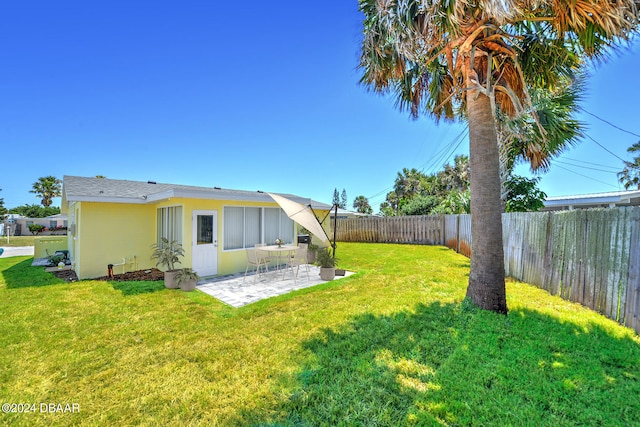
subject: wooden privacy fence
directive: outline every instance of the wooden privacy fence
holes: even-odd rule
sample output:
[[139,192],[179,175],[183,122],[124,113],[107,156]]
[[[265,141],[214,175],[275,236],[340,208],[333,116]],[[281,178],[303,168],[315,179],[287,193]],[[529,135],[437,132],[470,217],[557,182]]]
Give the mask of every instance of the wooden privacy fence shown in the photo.
[[608,209],[595,209],[540,213],[512,213],[503,215],[503,231],[505,254],[505,269],[507,275],[537,286],[565,299],[582,304],[640,332],[640,206]]
[[371,217],[360,218],[340,218],[337,222],[336,240],[348,242],[393,243],[412,244],[445,245],[470,257],[470,244],[471,240],[470,215],[425,215],[423,216]]
[[[503,214],[503,233],[506,275],[536,286],[565,299],[582,304],[640,332],[640,207],[533,213],[513,213]],[[470,257],[471,251],[471,215],[430,215],[422,216],[351,218],[337,220],[337,241],[445,245]]]

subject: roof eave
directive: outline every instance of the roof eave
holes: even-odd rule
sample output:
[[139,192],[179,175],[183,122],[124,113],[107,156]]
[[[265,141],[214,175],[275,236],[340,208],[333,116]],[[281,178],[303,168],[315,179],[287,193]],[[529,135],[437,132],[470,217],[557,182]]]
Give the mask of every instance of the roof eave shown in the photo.
[[88,202],[111,203],[116,203],[139,204],[145,204],[149,202],[143,198],[133,198],[117,197],[113,196],[109,197],[83,196],[72,196],[67,198],[68,203],[75,202]]

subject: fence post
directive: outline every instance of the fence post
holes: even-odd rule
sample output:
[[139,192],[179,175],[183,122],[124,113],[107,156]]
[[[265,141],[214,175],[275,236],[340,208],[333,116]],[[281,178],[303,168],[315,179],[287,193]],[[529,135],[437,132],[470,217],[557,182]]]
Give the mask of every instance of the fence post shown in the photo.
[[460,253],[460,214],[457,214],[456,217],[456,252],[459,253]]
[[552,264],[553,250],[552,219],[552,212],[546,212],[547,217],[546,226],[546,243],[545,250],[542,267],[544,272],[542,288],[546,290],[551,293],[552,286],[553,268]]
[[635,207],[632,212],[630,224],[632,228],[631,233],[631,240],[629,262],[629,273],[626,292],[625,309],[625,325],[632,328],[640,334],[640,246],[639,242],[640,234],[640,208]]

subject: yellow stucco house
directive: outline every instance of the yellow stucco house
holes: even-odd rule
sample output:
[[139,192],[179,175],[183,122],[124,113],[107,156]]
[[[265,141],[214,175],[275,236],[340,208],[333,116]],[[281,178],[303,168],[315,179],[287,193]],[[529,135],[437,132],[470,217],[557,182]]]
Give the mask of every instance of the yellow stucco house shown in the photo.
[[[108,264],[114,264],[114,273],[152,268],[155,264],[151,259],[151,245],[165,238],[181,242],[186,252],[179,267],[191,267],[202,276],[223,275],[244,271],[246,267],[246,248],[254,247],[256,243],[273,243],[277,238],[291,244],[297,241],[297,226],[267,193],[226,189],[99,178],[64,176],[62,195],[62,212],[68,216],[68,247],[73,268],[80,279],[106,276]],[[304,205],[310,205],[322,219],[331,208],[329,205],[292,195],[283,196]]]

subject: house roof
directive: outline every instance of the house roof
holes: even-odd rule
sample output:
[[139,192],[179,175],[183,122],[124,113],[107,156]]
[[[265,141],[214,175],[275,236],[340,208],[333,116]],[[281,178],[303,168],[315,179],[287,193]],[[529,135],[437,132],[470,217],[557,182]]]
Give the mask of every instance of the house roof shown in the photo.
[[554,197],[548,197],[545,201],[545,206],[543,210],[555,210],[579,208],[607,207],[614,206],[625,206],[640,205],[640,190],[632,190],[628,191],[607,192]]
[[56,220],[68,220],[67,215],[63,214],[59,213],[61,214],[56,214],[45,217],[45,219]]
[[[337,208],[337,215],[339,218],[342,217],[365,217],[374,216],[372,215],[366,214],[355,211],[346,210],[341,208]],[[332,218],[335,214],[334,210],[331,211]]]
[[[206,187],[159,183],[151,181],[146,182],[101,178],[70,176],[63,176],[63,201],[72,202],[88,201],[93,202],[151,204],[171,198],[193,198],[198,199],[266,202],[275,202],[266,192],[225,189],[217,187]],[[324,210],[330,210],[331,206],[311,199],[289,194],[274,193],[295,201],[304,205],[311,205],[313,209]]]

